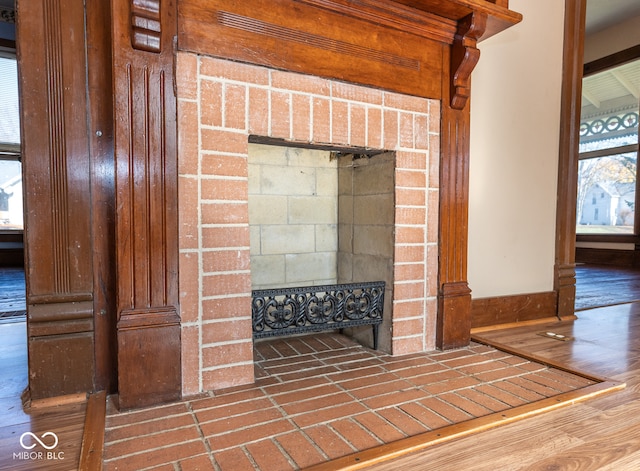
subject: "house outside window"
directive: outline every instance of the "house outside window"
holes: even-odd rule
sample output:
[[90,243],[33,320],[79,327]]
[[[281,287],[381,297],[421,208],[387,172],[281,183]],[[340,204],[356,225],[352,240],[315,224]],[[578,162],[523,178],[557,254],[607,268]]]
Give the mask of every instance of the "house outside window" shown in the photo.
[[[635,213],[637,187],[637,170],[640,81],[640,58],[584,76],[580,132],[577,209],[576,214],[576,234],[581,235],[636,235],[639,231]],[[590,200],[595,208],[586,212],[585,202]]]

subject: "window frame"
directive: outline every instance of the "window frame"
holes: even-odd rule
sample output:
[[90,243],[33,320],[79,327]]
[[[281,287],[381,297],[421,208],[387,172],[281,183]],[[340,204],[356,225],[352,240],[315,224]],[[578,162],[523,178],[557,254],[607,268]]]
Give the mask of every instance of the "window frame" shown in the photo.
[[[588,63],[583,66],[583,80],[587,77],[640,59],[640,45],[639,45]],[[576,224],[576,242],[582,242],[637,243],[640,244],[640,211],[635,211],[633,234],[586,234],[577,232],[577,221]],[[594,158],[620,154],[626,152],[636,152],[637,159],[640,159],[640,125],[638,128],[638,144],[626,145],[599,150],[585,152],[578,154],[578,161]],[[640,209],[640,169],[636,168],[636,178],[635,207]],[[575,204],[577,209],[577,194]]]
[[[23,164],[22,157],[22,142],[17,144],[0,142],[0,160],[7,161],[17,161]],[[17,61],[16,42],[0,38],[0,57],[13,59]],[[0,229],[0,236],[10,235],[24,234],[24,219],[23,222],[23,229]],[[5,239],[0,237],[0,243]]]

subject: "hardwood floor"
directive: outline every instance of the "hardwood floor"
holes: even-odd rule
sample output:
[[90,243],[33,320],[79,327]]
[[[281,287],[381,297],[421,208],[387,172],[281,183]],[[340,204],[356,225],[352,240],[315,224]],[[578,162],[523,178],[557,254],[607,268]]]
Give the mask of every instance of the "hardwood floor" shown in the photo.
[[0,321],[18,318],[24,320],[26,312],[25,279],[23,268],[13,267],[0,267]]
[[[476,471],[513,470],[558,470],[577,471],[600,470],[640,470],[640,356],[640,302],[589,310],[578,313],[578,319],[574,321],[528,326],[481,333],[476,339],[495,342],[517,348],[530,353],[564,363],[572,367],[626,382],[627,387],[621,391],[575,404],[571,406],[441,445],[391,461],[382,462],[366,469],[383,471],[401,469],[405,471],[430,469],[440,471],[468,469]],[[537,335],[547,331],[573,337],[575,340],[565,342]]]
[[579,264],[576,268],[576,311],[598,307],[630,302],[640,301],[640,270],[632,268],[584,264]]

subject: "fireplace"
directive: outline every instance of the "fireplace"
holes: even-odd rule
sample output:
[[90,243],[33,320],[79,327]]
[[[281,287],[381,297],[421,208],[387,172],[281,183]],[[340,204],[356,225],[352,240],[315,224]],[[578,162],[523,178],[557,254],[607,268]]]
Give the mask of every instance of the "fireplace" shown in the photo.
[[[323,282],[359,282],[382,278],[387,282],[385,320],[380,331],[380,349],[399,355],[435,349],[436,337],[438,183],[440,100],[426,99],[333,80],[184,52],[178,54],[179,232],[183,395],[253,382],[253,346],[251,316],[251,288]],[[295,261],[318,265],[316,274],[296,272]],[[278,235],[295,238],[298,247],[287,249]],[[355,329],[353,335],[367,345],[369,334]],[[296,161],[305,168],[291,167],[291,161]],[[284,273],[288,259],[291,272]],[[270,188],[261,193],[260,186]]]
[[[394,355],[466,346],[471,338],[471,292],[467,280],[467,227],[470,118],[469,114],[470,76],[479,58],[477,43],[521,21],[521,15],[508,9],[508,0],[283,0],[231,2],[227,0],[131,0],[112,3],[110,29],[95,33],[113,46],[113,132],[97,130],[95,145],[108,155],[113,145],[115,170],[114,195],[115,223],[114,307],[96,317],[96,371],[101,383],[109,384],[109,371],[117,369],[119,404],[124,408],[155,404],[198,393],[253,382],[251,291],[258,261],[252,259],[249,175],[250,144],[312,149],[362,157],[347,164],[365,173],[386,158],[393,163],[387,177],[393,184],[380,207],[385,207],[385,229],[374,227],[392,241],[382,250],[391,255],[375,260],[387,268],[385,323],[381,328],[380,347]],[[352,261],[336,268],[339,277],[349,273],[362,279],[380,268],[363,268],[364,253],[346,252],[339,239],[376,251],[378,239],[362,237],[371,221],[348,222],[344,208],[338,224],[338,259]],[[371,194],[338,194],[354,207],[371,198]],[[94,104],[97,117],[111,106],[98,100]],[[366,345],[367,340],[355,331],[354,336]]]

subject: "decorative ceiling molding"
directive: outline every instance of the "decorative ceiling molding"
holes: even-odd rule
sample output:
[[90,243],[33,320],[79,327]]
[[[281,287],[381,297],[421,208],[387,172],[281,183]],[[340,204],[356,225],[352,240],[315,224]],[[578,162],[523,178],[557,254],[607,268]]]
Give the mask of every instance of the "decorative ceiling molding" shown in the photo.
[[16,16],[15,10],[0,6],[0,21],[8,23],[15,24]]

